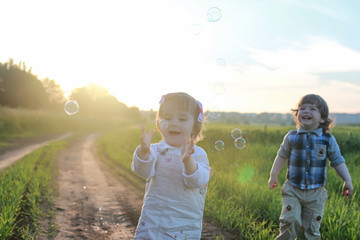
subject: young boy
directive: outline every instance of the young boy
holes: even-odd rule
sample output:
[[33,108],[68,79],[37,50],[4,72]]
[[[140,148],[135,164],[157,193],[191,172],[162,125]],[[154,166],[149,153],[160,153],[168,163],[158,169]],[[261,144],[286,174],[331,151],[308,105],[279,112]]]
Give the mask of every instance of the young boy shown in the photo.
[[294,119],[297,124],[297,130],[291,130],[285,136],[272,166],[268,183],[271,190],[276,188],[279,184],[278,179],[278,175],[286,163],[288,163],[287,175],[287,179],[282,188],[282,198],[283,204],[280,219],[280,232],[276,239],[295,239],[301,229],[306,239],[321,239],[319,230],[327,195],[326,189],[324,188],[326,181],[326,175],[327,159],[330,159],[330,166],[334,168],[339,176],[343,179],[344,183],[342,192],[348,199],[353,191],[351,178],[343,157],[333,135],[328,132],[331,126],[332,121],[329,117],[329,112],[327,104],[320,96],[313,94],[308,94],[301,98],[293,111]]

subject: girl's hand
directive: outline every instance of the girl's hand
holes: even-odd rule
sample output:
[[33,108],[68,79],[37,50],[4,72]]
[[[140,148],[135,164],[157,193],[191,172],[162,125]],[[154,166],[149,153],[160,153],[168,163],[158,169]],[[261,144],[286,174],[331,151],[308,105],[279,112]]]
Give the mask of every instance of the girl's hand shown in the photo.
[[189,139],[191,140],[187,140],[185,137],[183,140],[181,150],[182,156],[182,160],[184,164],[185,172],[188,175],[190,175],[194,173],[197,169],[197,165],[195,161],[191,158],[191,156],[195,151],[194,145],[195,137],[193,136]]
[[194,146],[194,142],[195,138],[193,135],[188,141],[185,137],[183,140],[182,146],[181,148],[182,156],[182,160],[183,162],[187,161],[191,159],[191,155],[195,152]]
[[148,132],[150,133],[146,133],[144,126],[141,126],[141,130],[140,147],[137,153],[140,158],[144,160],[148,159],[150,154],[150,148],[152,136],[154,132],[154,130],[153,129]]
[[347,182],[345,181],[343,186],[342,193],[343,196],[346,196],[346,199],[349,199],[353,191],[353,187],[351,182]]

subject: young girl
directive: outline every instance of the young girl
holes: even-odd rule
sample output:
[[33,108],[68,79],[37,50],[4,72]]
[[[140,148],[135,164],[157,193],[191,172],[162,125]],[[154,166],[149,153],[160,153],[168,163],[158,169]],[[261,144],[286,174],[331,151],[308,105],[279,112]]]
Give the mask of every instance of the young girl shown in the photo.
[[351,178],[343,157],[333,135],[328,132],[331,126],[332,121],[329,117],[329,112],[328,107],[324,99],[317,95],[313,94],[308,94],[301,98],[296,107],[293,111],[295,120],[297,124],[297,130],[289,131],[284,138],[277,155],[270,173],[270,178],[268,183],[270,190],[278,186],[278,175],[285,164],[288,163],[287,180],[282,188],[282,197],[283,205],[280,220],[280,233],[276,239],[295,239],[300,231],[303,231],[306,239],[321,239],[320,234],[320,224],[323,217],[323,212],[327,195],[326,189],[324,188],[326,181],[326,175],[327,159],[330,159],[330,166],[333,167],[344,182],[342,194],[349,198],[353,190]]
[[203,113],[202,104],[186,93],[178,92],[164,95],[160,101],[160,107],[156,119],[156,125],[162,136],[163,140],[155,144],[151,144],[153,129],[148,133],[142,128],[140,144],[135,151],[132,163],[132,170],[138,175],[147,179],[142,210],[135,235],[135,239],[200,239],[201,235],[204,206],[210,170],[206,152],[194,144],[202,138],[201,130],[202,130]]

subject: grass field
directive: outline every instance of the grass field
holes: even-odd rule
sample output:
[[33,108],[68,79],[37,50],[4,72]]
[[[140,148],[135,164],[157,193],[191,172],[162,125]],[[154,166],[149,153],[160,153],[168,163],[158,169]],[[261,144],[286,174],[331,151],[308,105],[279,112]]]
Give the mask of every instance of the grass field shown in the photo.
[[[221,226],[237,234],[240,239],[274,239],[278,233],[279,218],[281,209],[281,198],[280,187],[273,191],[269,190],[267,184],[270,170],[280,144],[284,136],[291,127],[240,126],[217,124],[206,126],[205,139],[198,144],[207,152],[210,163],[214,173],[210,180],[205,209],[205,214],[209,216]],[[321,227],[322,239],[359,239],[360,229],[358,223],[360,219],[359,210],[359,198],[356,193],[360,185],[360,180],[357,174],[360,167],[360,127],[345,127],[337,126],[332,133],[337,138],[351,174],[355,191],[351,199],[347,200],[341,196],[342,181],[333,168],[328,167],[328,179],[326,187],[329,195]],[[140,131],[139,127],[129,127],[116,130],[102,136],[97,142],[97,146],[104,161],[113,166],[121,166],[123,170],[121,174],[130,180],[139,187],[143,187],[144,181],[139,179],[132,173],[130,168],[133,151],[139,143]],[[240,128],[247,143],[245,148],[237,149],[234,145],[234,141],[230,134],[232,128]],[[217,140],[222,140],[225,144],[224,150],[219,151],[215,149],[214,145]],[[286,167],[278,176],[281,183],[285,181]],[[153,142],[157,142],[161,137],[157,134],[153,137]]]
[[76,115],[69,116],[62,111],[36,110],[16,109],[0,106],[0,152],[16,144],[17,140],[54,134],[68,132],[102,132],[120,125],[126,124],[130,119],[122,118],[106,119],[91,117],[83,117]]
[[0,239],[36,239],[39,233],[39,228],[41,220],[47,218],[53,214],[52,206],[57,187],[54,185],[53,176],[56,174],[55,159],[57,152],[66,146],[66,141],[52,143],[27,155],[12,166],[5,169],[0,172],[0,213]]
[[[213,175],[210,180],[206,201],[205,214],[219,225],[238,235],[240,239],[274,239],[278,232],[279,218],[281,207],[280,187],[272,191],[268,189],[267,181],[272,164],[283,137],[291,127],[259,126],[244,126],[220,124],[207,124],[205,131],[205,139],[197,144],[207,151],[210,164],[213,169]],[[94,119],[82,119],[75,116],[67,117],[49,112],[17,110],[0,108],[0,150],[8,148],[16,139],[55,133],[74,131],[90,131],[97,132],[102,131],[107,133],[100,136],[96,144],[99,156],[107,164],[111,166],[115,174],[121,175],[127,179],[142,192],[145,181],[131,172],[132,154],[139,142],[140,136],[140,127],[130,125],[128,121],[118,119],[109,121],[104,129],[104,123]],[[35,237],[38,230],[39,222],[42,215],[51,215],[51,200],[56,191],[50,180],[56,172],[54,164],[55,154],[67,145],[64,141],[50,145],[34,152],[13,166],[0,171],[0,239],[15,237],[17,239],[31,239]],[[358,174],[360,166],[360,127],[351,126],[336,126],[332,132],[336,138],[344,156],[351,175],[355,191],[351,199],[347,200],[341,196],[342,181],[332,168],[328,168],[328,179],[326,187],[329,192],[321,227],[322,239],[359,239],[360,233],[359,197],[357,193],[360,186],[360,178]],[[247,143],[245,148],[241,149],[236,148],[230,133],[233,128],[241,128]],[[226,144],[222,151],[216,150],[214,145],[219,139]],[[284,183],[286,167],[279,175],[280,182]],[[160,135],[156,132],[153,137],[153,142],[160,141]],[[43,211],[44,204],[48,204],[50,211]],[[155,126],[147,126],[147,131]]]

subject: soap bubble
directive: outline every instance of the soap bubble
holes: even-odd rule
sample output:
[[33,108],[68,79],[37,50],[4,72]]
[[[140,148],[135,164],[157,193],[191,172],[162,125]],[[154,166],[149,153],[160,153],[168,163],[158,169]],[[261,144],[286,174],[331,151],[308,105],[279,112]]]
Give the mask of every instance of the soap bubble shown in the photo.
[[231,132],[231,134],[232,138],[236,140],[237,139],[241,137],[242,137],[242,130],[238,129],[239,128],[234,128]]
[[239,149],[243,149],[246,145],[246,142],[244,138],[241,137],[235,140],[235,147]]
[[219,151],[223,150],[225,145],[223,141],[219,140],[215,142],[215,149]]
[[219,21],[222,15],[220,9],[216,7],[212,7],[208,9],[207,14],[207,20],[210,22],[215,22]]
[[226,65],[226,60],[223,58],[219,58],[216,60],[216,64],[222,67],[225,67]]
[[201,30],[201,26],[198,24],[193,24],[192,27],[192,32],[195,36],[196,35],[200,34]]
[[159,126],[161,130],[164,130],[168,128],[168,121],[165,119],[160,119],[159,122]]
[[70,115],[74,115],[74,114],[78,113],[79,109],[79,105],[77,101],[73,100],[68,100],[65,104],[64,109],[66,113],[66,114]]
[[208,112],[207,114],[210,118],[214,119],[218,119],[220,116],[221,115],[220,112]]
[[215,106],[210,106],[212,107],[209,107],[205,113],[206,115],[207,116],[213,119],[218,119],[221,115],[219,107]]

